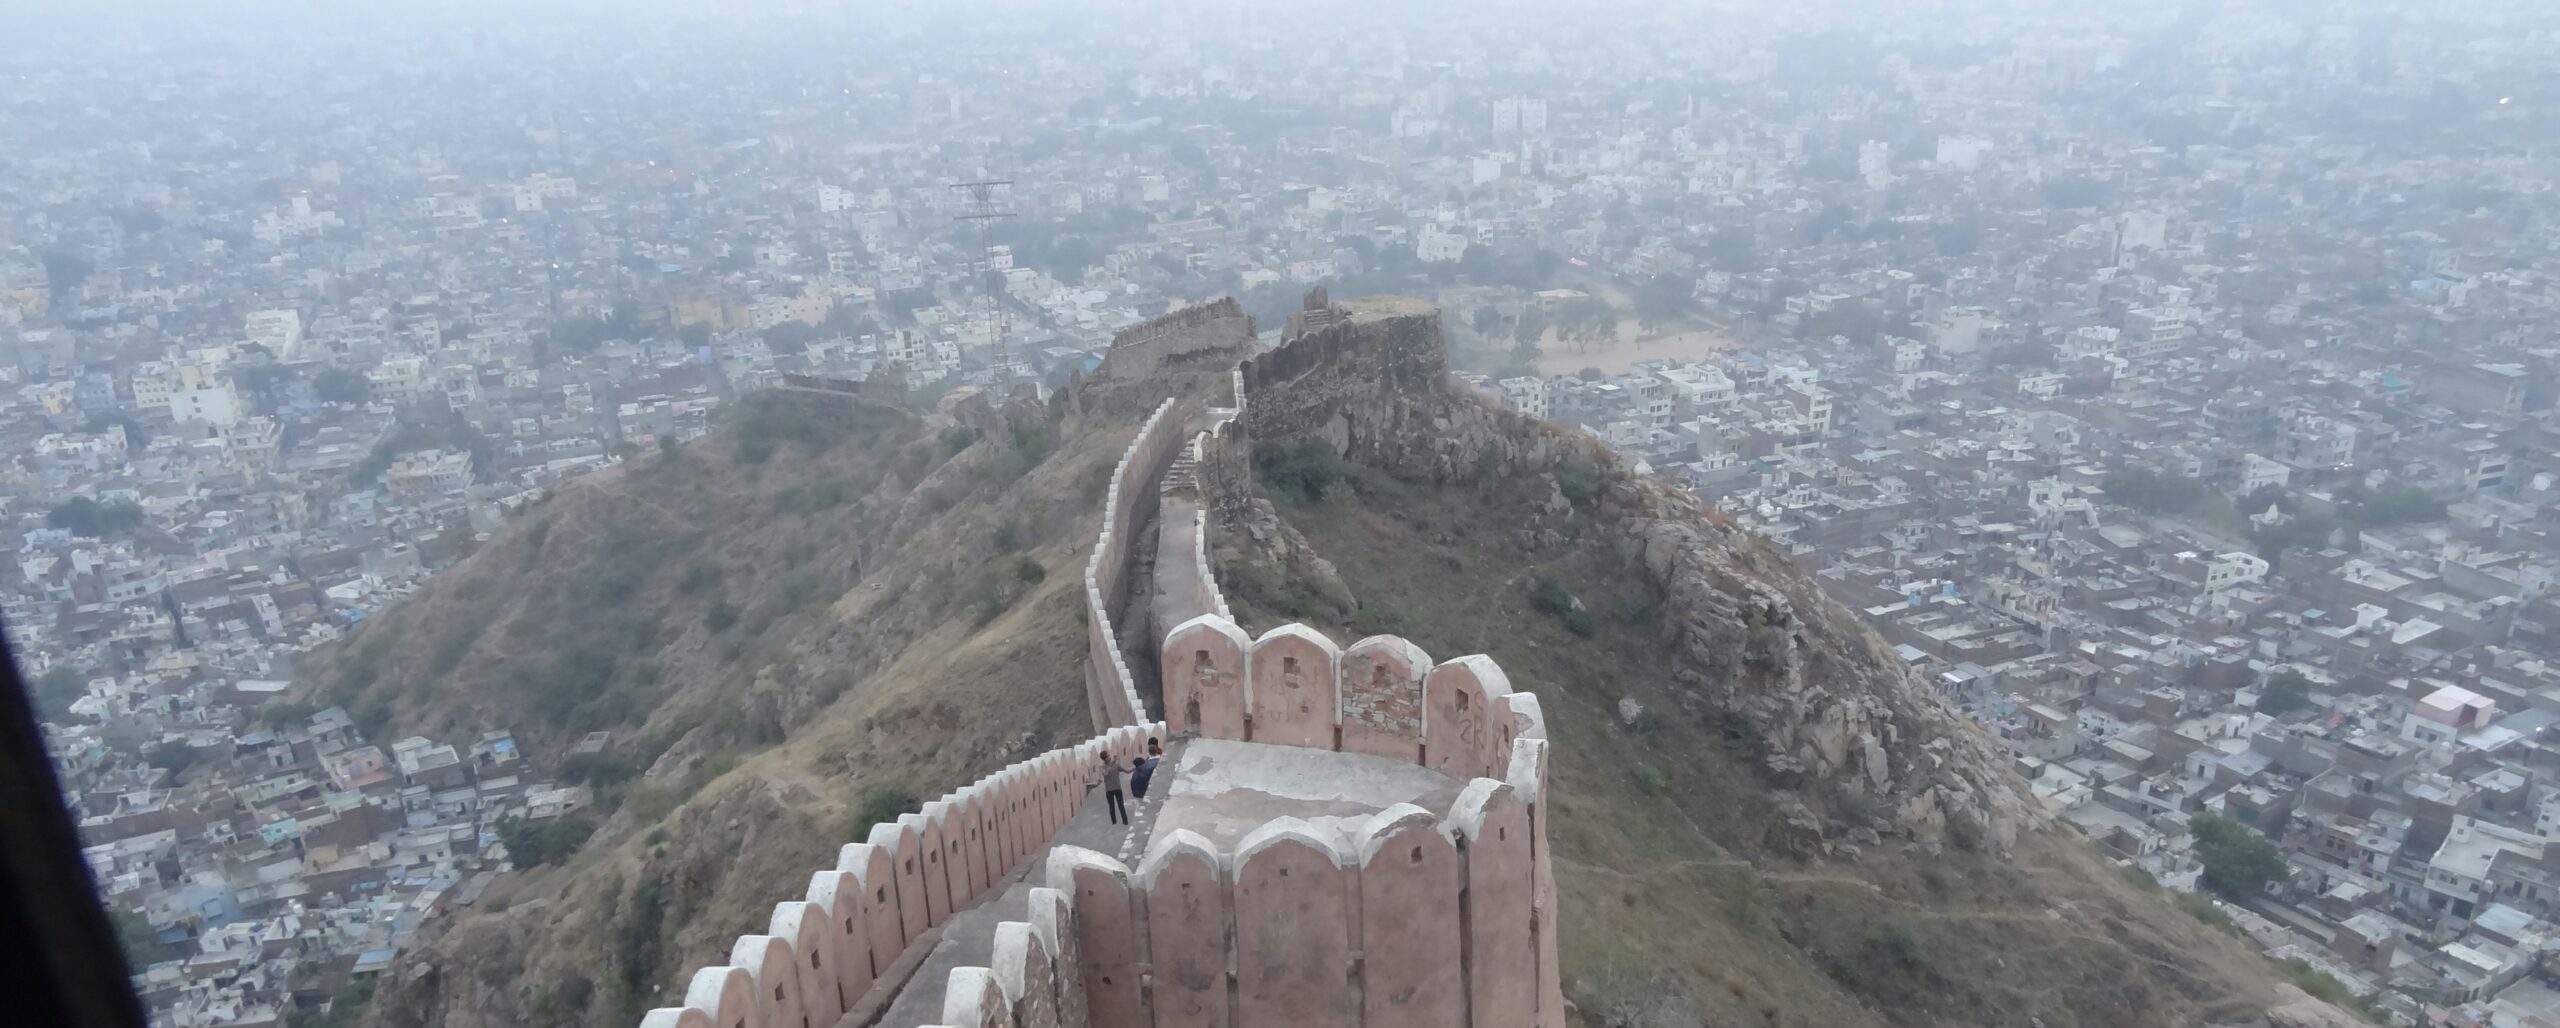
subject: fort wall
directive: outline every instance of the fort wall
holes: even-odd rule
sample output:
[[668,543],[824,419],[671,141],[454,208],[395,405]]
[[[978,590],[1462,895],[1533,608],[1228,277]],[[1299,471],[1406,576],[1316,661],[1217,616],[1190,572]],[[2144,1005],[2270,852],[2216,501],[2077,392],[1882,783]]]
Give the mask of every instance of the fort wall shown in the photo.
[[[1223,845],[1185,827],[1160,830],[1134,867],[1103,853],[1062,844],[1049,850],[1029,920],[997,929],[1021,945],[997,948],[992,967],[951,969],[940,1023],[951,1028],[1256,1028],[1260,1026],[1559,1028],[1565,1023],[1553,949],[1556,920],[1544,818],[1548,753],[1543,716],[1533,695],[1511,691],[1498,666],[1478,655],[1435,664],[1407,639],[1373,636],[1333,656],[1322,637],[1300,626],[1281,626],[1255,640],[1215,615],[1204,615],[1168,638],[1166,681],[1211,689],[1210,707],[1237,715],[1201,723],[1233,726],[1238,740],[1273,719],[1277,704],[1353,689],[1341,669],[1357,666],[1410,695],[1409,760],[1422,759],[1431,710],[1469,710],[1450,738],[1493,742],[1456,746],[1449,767],[1476,770],[1442,812],[1400,802],[1353,821],[1276,816]],[[1067,1016],[1076,989],[1083,996],[1084,1020]],[[1286,729],[1297,739],[1305,729],[1293,710]],[[1338,728],[1338,709],[1318,722]]]
[[1185,439],[1175,419],[1176,402],[1168,398],[1149,416],[1113,470],[1104,505],[1104,520],[1085,570],[1088,640],[1087,678],[1089,707],[1096,727],[1135,724],[1145,718],[1144,705],[1126,661],[1114,617],[1129,595],[1126,577],[1141,504],[1159,503],[1158,486]]
[[[799,898],[776,904],[767,932],[739,937],[726,964],[696,970],[684,990],[682,1006],[649,1011],[642,1028],[803,1028],[832,1025],[857,1008],[880,1009],[872,993],[893,994],[905,984],[895,971],[906,951],[956,914],[1000,887],[1073,818],[1103,753],[1125,761],[1141,751],[1146,738],[1164,733],[1162,725],[1129,725],[1009,766],[925,805],[923,812],[873,826],[865,842],[844,844],[833,867],[815,870]],[[960,1023],[1085,1025],[1087,1020],[1022,1021],[1015,1018],[1017,993],[1039,984],[1042,1002],[1019,1008],[1027,1012],[1083,1010],[1083,1001],[1062,1005],[1055,982],[1057,926],[1068,922],[1053,915],[1045,931],[1030,923],[999,931],[999,974],[977,967],[964,990],[956,976],[949,999],[990,1005],[989,995],[1005,997],[1001,1006],[971,1006],[989,1019]]]
[[[1003,769],[872,831],[811,877],[801,898],[776,905],[767,932],[738,939],[727,964],[695,972],[678,1006],[648,1012],[642,1028],[871,1028],[955,916],[1000,893],[1022,918],[995,924],[986,966],[951,967],[941,982],[939,1019],[946,1028],[1234,1028],[1307,1025],[1563,1027],[1554,882],[1546,822],[1547,738],[1542,708],[1481,654],[1437,662],[1408,639],[1376,635],[1343,648],[1303,625],[1282,625],[1253,638],[1235,623],[1210,571],[1209,503],[1248,492],[1250,438],[1258,433],[1317,433],[1347,452],[1363,432],[1354,423],[1405,403],[1398,390],[1441,391],[1437,312],[1396,301],[1312,308],[1288,345],[1238,364],[1226,377],[1231,406],[1157,405],[1112,471],[1101,529],[1086,569],[1088,704],[1101,734]],[[1431,810],[1407,801],[1355,817],[1271,817],[1222,843],[1181,827],[1160,831],[1134,868],[1107,854],[1052,842],[1076,815],[1101,754],[1126,762],[1153,735],[1336,753],[1346,766],[1387,760],[1446,776]],[[1130,598],[1129,559],[1148,503],[1175,506],[1194,531],[1184,567],[1155,566],[1156,576],[1196,576],[1207,612],[1172,627],[1154,650],[1165,710],[1151,725],[1128,661],[1114,616]],[[1130,339],[1132,358],[1164,366],[1193,352],[1182,332],[1224,334],[1228,311],[1174,317],[1164,334]],[[1006,892],[1018,870],[1039,884]]]

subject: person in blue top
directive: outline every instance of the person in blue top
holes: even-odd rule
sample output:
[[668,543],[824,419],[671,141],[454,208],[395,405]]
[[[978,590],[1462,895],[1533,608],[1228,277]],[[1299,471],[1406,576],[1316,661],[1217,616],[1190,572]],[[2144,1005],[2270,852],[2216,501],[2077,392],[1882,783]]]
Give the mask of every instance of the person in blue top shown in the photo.
[[1161,758],[1161,746],[1157,739],[1151,737],[1148,741],[1148,754],[1135,760],[1131,778],[1132,794],[1142,800],[1146,795],[1153,773]]

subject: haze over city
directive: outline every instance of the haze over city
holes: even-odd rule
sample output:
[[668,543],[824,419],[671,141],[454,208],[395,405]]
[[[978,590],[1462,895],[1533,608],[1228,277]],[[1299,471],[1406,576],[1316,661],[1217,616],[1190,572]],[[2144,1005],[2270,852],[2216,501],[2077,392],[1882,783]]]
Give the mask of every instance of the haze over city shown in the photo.
[[[468,3],[407,5],[121,3],[17,11],[0,45],[0,497],[17,543],[0,617],[138,1003],[154,1026],[707,1024],[1004,1025],[2560,1024],[2560,794],[2549,732],[2560,719],[2560,344],[2560,7],[2517,2],[1129,3]],[[1251,861],[1296,846],[1298,881],[1277,887]]]

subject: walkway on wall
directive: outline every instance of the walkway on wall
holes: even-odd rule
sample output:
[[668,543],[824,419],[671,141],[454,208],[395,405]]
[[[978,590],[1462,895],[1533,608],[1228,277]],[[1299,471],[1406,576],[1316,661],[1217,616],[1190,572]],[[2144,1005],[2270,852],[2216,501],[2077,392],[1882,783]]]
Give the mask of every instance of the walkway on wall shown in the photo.
[[940,929],[940,939],[879,1018],[864,1018],[857,1011],[838,1022],[837,1028],[941,1024],[945,995],[952,968],[990,966],[993,961],[993,939],[998,923],[1029,920],[1029,893],[1043,884],[1050,852],[1063,844],[1114,856],[1133,869],[1144,854],[1169,787],[1172,768],[1179,763],[1179,743],[1175,741],[1146,800],[1129,799],[1130,826],[1110,824],[1102,789],[1092,788],[1073,819],[1044,845],[1024,860],[999,888],[991,889],[979,903],[953,915]]

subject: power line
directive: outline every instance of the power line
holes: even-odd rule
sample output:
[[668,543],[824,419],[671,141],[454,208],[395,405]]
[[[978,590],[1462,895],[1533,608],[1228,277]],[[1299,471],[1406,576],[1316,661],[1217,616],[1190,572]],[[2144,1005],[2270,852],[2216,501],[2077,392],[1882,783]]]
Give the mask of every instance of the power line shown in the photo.
[[[996,289],[986,282],[985,274],[995,272],[995,245],[991,228],[996,220],[1015,216],[1008,203],[1012,180],[988,179],[953,184],[950,188],[964,196],[963,211],[955,216],[955,222],[975,222],[981,245],[980,276],[977,284],[983,293],[987,308],[989,337],[1000,360],[1011,363],[1014,357],[1009,344],[1009,319]],[[999,200],[998,189],[1008,190],[1006,197]]]

